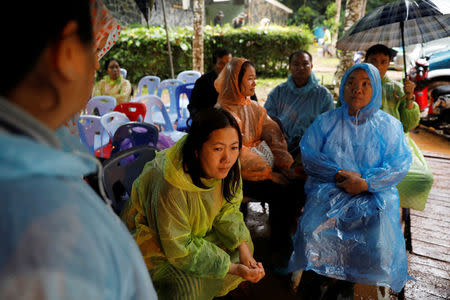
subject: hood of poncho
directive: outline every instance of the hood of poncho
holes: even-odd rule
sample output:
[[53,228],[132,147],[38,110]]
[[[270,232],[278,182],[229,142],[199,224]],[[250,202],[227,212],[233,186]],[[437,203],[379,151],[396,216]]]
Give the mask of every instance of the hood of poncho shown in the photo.
[[[353,66],[347,70],[342,78],[339,90],[339,98],[343,108],[348,117],[348,106],[349,107],[344,98],[344,90],[345,84],[348,79],[349,75],[356,69],[362,69],[366,71],[370,80],[372,88],[373,93],[369,104],[362,108],[357,116],[358,120],[363,122],[372,116],[380,109],[382,102],[382,91],[381,80],[378,69],[374,66],[370,64],[365,63],[361,63]],[[352,120],[356,118],[352,116],[349,116]]]

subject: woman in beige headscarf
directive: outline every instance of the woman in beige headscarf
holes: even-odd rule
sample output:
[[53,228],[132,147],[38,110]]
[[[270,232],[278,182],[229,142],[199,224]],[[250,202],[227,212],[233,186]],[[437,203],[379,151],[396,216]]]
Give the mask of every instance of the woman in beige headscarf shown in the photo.
[[218,105],[230,112],[238,122],[242,135],[242,148],[240,156],[241,166],[241,173],[244,180],[243,187],[245,196],[269,203],[270,209],[272,259],[272,267],[275,271],[285,269],[292,249],[292,243],[290,235],[296,224],[296,218],[302,206],[303,192],[303,184],[299,183],[292,167],[293,159],[288,151],[286,141],[278,124],[267,115],[266,109],[249,98],[255,93],[256,79],[255,68],[251,62],[243,58],[233,58],[220,74],[215,82],[215,87],[219,94],[218,99]]
[[267,114],[266,110],[256,102],[250,100],[250,96],[254,94],[256,83],[256,76],[255,69],[251,62],[243,58],[233,58],[220,74],[215,82],[215,87],[219,94],[218,99],[218,105],[231,112],[236,119],[239,125],[243,135],[243,147],[241,155],[242,175],[244,180],[255,181],[270,180],[279,183],[285,183],[287,179],[292,173],[290,168],[293,162],[293,158],[289,153],[287,149],[287,144],[281,131],[277,123],[270,119]]

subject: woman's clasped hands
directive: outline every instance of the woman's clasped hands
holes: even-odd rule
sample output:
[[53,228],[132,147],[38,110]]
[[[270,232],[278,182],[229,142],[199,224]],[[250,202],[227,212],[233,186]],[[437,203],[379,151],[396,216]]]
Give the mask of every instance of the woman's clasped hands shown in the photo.
[[335,175],[334,178],[337,186],[345,191],[350,194],[354,195],[359,194],[368,190],[368,184],[366,180],[362,178],[360,173],[352,171],[340,169]]
[[239,276],[248,281],[255,283],[262,279],[265,275],[265,271],[261,262],[257,262],[253,257],[247,245],[244,241],[239,247],[240,259],[240,263],[231,263],[228,273]]

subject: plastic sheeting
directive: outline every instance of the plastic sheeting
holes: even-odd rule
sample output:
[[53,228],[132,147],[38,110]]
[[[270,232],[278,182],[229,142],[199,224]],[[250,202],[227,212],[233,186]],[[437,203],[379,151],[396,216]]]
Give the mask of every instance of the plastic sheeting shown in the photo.
[[[12,135],[2,132],[0,138],[2,149],[0,153],[0,187],[1,191],[0,230],[1,239],[0,256],[0,299],[11,299],[156,299],[156,295],[140,252],[127,229],[90,187],[83,181],[82,176],[95,171],[95,164],[85,158],[47,146],[22,135]],[[25,123],[32,127],[32,132],[36,132],[44,127],[40,123],[22,122],[21,117],[10,112],[23,128]],[[62,142],[68,147],[73,143]]]
[[[300,269],[312,270],[325,276],[372,285],[390,286],[395,291],[400,291],[408,278],[406,253],[403,235],[400,228],[399,199],[396,185],[405,177],[411,162],[411,155],[400,122],[393,117],[379,110],[381,103],[381,83],[378,70],[370,64],[358,64],[348,70],[341,81],[340,90],[341,107],[320,115],[307,130],[300,143],[304,168],[309,176],[305,188],[307,199],[303,214],[299,222],[294,245],[295,249],[288,268],[292,271]],[[343,90],[349,74],[356,68],[364,69],[368,73],[373,90],[371,101],[354,117],[348,115],[348,107],[343,98]],[[339,169],[359,172],[369,185],[368,191],[355,195],[349,194],[335,185],[334,176]]]
[[402,98],[404,95],[402,84],[394,81],[385,76],[382,79],[383,96],[382,94],[382,110],[390,114],[402,122],[406,138],[413,156],[412,164],[408,173],[402,182],[397,186],[400,196],[400,207],[409,208],[417,210],[424,210],[433,182],[433,175],[419,148],[407,133],[419,125],[420,117],[420,111],[416,102],[412,109],[406,109],[406,100],[397,100],[394,96],[394,91],[398,97]]
[[292,165],[293,159],[287,149],[287,144],[281,131],[277,123],[268,117],[266,110],[257,103],[242,95],[238,85],[238,77],[242,64],[247,60],[243,58],[233,58],[221,72],[215,82],[215,87],[219,94],[218,99],[219,106],[229,111],[237,121],[242,133],[243,146],[240,157],[242,177],[246,180],[257,181],[269,179],[271,174],[272,170],[262,157],[250,149],[256,147],[264,140],[268,145],[274,157],[274,165],[279,168],[287,168]]
[[305,131],[312,123],[317,116],[334,108],[333,98],[328,89],[320,85],[315,75],[311,73],[308,83],[304,86],[299,88],[296,87],[291,75],[289,75],[288,80],[274,88],[269,94],[266,102],[264,106],[269,114],[277,116],[281,120],[285,132],[288,136],[288,143],[289,149],[293,149],[297,147]]
[[213,179],[202,181],[211,188],[203,189],[194,185],[189,175],[183,171],[181,153],[186,137],[184,137],[171,148],[158,153],[155,159],[147,164],[139,178],[134,183],[131,197],[122,214],[122,218],[134,236],[143,255],[160,299],[188,299],[208,299],[225,294],[236,287],[244,279],[227,273],[231,262],[239,262],[238,246],[245,241],[253,252],[253,247],[250,235],[239,209],[242,198],[241,187],[232,202],[225,201],[221,194],[221,180]]

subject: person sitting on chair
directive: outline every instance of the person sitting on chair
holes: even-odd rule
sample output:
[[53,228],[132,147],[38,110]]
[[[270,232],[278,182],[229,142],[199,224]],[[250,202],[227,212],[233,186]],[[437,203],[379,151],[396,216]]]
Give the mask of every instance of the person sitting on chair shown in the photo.
[[[222,48],[217,48],[213,53],[212,58],[212,62],[213,68],[210,72],[203,74],[200,78],[196,80],[191,96],[188,106],[189,111],[191,116],[197,112],[205,108],[209,108],[213,107],[217,102],[218,94],[214,86],[214,83],[217,78],[219,74],[232,58],[232,54],[229,50]],[[251,99],[257,101],[256,95],[252,95]]]
[[131,94],[132,90],[130,82],[126,79],[124,79],[120,72],[120,62],[116,59],[112,58],[107,60],[105,64],[105,70],[107,74],[103,79],[96,83],[94,89],[93,96],[106,95],[114,97],[117,101],[117,105],[118,104],[129,101]]
[[286,141],[277,123],[268,116],[266,110],[256,102],[250,100],[250,96],[254,94],[256,83],[256,75],[254,65],[245,58],[233,58],[228,65],[220,74],[215,83],[216,88],[219,93],[218,102],[219,106],[231,112],[238,123],[243,135],[243,146],[241,154],[241,168],[244,181],[244,196],[252,198],[269,203],[270,211],[271,237],[271,243],[273,258],[272,265],[274,269],[280,270],[286,268],[292,247],[290,233],[294,230],[296,217],[302,206],[301,202],[303,198],[303,185],[296,182],[297,176],[292,166],[294,160],[288,151]]
[[156,158],[145,166],[143,172],[133,184],[132,194],[122,214],[122,218],[134,237],[141,250],[154,283],[159,299],[209,299],[226,294],[244,280],[258,282],[265,274],[263,266],[253,258],[253,244],[239,208],[242,198],[242,184],[239,161],[242,144],[241,132],[237,123],[230,113],[222,109],[210,108],[195,114],[187,135],[170,148],[157,153]]
[[405,135],[413,155],[413,161],[408,173],[402,182],[397,186],[400,196],[400,207],[405,208],[410,208],[423,211],[433,183],[433,175],[420,149],[409,135],[409,131],[415,128],[419,125],[420,117],[420,112],[418,104],[414,100],[414,93],[415,84],[407,78],[403,84],[392,80],[386,75],[390,62],[394,56],[392,50],[384,45],[379,44],[371,47],[366,51],[365,62],[373,64],[379,70],[382,81],[382,102],[381,109],[401,121]]
[[333,97],[327,88],[319,84],[317,79],[312,71],[313,66],[311,53],[303,50],[299,50],[291,54],[289,58],[289,69],[291,74],[286,82],[282,83],[274,88],[269,94],[266,102],[264,106],[270,116],[274,115],[279,118],[288,137],[288,149],[294,157],[299,153],[299,143],[305,131],[312,123],[318,115],[334,108]]
[[398,293],[409,279],[405,243],[400,222],[398,192],[396,186],[405,176],[411,163],[411,154],[400,121],[380,110],[382,89],[380,76],[378,71],[372,64],[360,63],[347,70],[342,79],[339,92],[342,106],[320,115],[306,131],[300,143],[303,165],[308,176],[305,188],[307,198],[303,213],[299,221],[294,243],[295,249],[289,264],[289,271],[310,270],[307,274],[315,279],[302,287],[303,293],[311,292],[310,299],[333,299],[353,299],[353,283],[390,287]]

